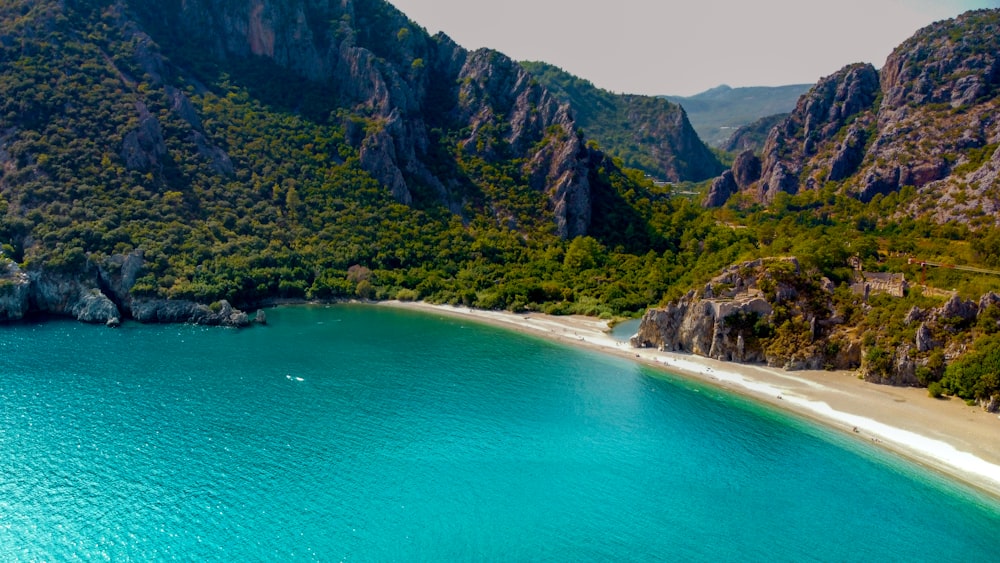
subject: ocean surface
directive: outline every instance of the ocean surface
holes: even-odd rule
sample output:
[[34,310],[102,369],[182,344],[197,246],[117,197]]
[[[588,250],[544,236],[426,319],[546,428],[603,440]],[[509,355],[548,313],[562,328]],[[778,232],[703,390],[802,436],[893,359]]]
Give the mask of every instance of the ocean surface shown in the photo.
[[740,398],[619,359],[459,320],[374,306],[284,307],[267,312],[270,325],[241,330],[127,323],[117,330],[65,321],[0,326],[0,561],[289,561],[650,561],[654,560],[861,561],[995,561],[1000,545],[1000,503],[865,444]]

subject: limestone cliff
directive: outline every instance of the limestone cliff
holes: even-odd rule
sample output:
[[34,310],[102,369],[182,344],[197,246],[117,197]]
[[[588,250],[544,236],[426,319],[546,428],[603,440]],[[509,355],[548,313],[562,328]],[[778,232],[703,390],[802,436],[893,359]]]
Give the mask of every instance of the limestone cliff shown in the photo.
[[824,79],[803,96],[793,112],[770,131],[762,153],[762,171],[759,181],[738,188],[756,201],[768,204],[777,193],[819,189],[831,183],[846,193],[865,201],[912,186],[918,195],[901,214],[924,216],[939,222],[954,220],[968,221],[984,214],[999,222],[997,180],[1000,169],[1000,122],[995,117],[1000,107],[1000,10],[979,10],[922,29],[893,52],[880,72],[865,64],[853,64]]
[[5,257],[2,251],[0,251],[0,321],[21,320],[29,309],[29,298],[30,282],[27,275],[20,270],[16,263]]
[[712,177],[723,168],[716,157],[697,135],[683,107],[663,98],[626,94],[620,95],[598,88],[590,82],[543,62],[524,62],[523,66],[559,100],[570,105],[573,110],[575,120],[589,138],[597,142],[603,151],[623,161],[626,166],[638,169],[655,178],[671,182],[686,181],[701,181]]
[[[954,296],[940,306],[924,308],[913,307],[893,332],[893,346],[885,346],[875,337],[889,328],[884,326],[861,327],[859,321],[874,311],[867,294],[849,299],[836,295],[832,282],[802,268],[795,258],[756,260],[727,268],[704,287],[662,307],[648,310],[631,342],[634,347],[653,347],[668,351],[686,352],[725,361],[760,363],[790,369],[823,369],[858,370],[858,375],[873,383],[907,386],[926,386],[941,379],[947,362],[960,358],[970,345],[969,328],[976,327],[988,334],[1000,330],[1000,296],[990,292],[973,302]],[[1000,405],[1000,396],[983,399],[982,407],[996,410]]]
[[636,347],[654,347],[670,351],[682,351],[726,361],[760,363],[792,369],[849,369],[857,367],[860,361],[859,343],[836,333],[835,328],[839,322],[831,302],[832,283],[803,270],[795,258],[752,261],[729,267],[698,292],[692,291],[681,299],[662,308],[648,310],[632,343]]
[[112,256],[101,264],[92,264],[83,272],[62,272],[42,269],[23,273],[15,263],[0,256],[0,261],[5,263],[0,274],[0,321],[20,320],[30,313],[69,317],[88,323],[98,323],[117,326],[125,317],[142,322],[183,322],[196,324],[241,327],[249,325],[249,318],[247,314],[234,308],[225,301],[209,306],[190,301],[149,298],[132,294],[137,275],[143,268],[142,253]]
[[531,186],[547,195],[559,233],[566,238],[586,234],[590,222],[588,170],[594,165],[576,133],[578,127],[568,106],[554,98],[516,63],[500,53],[485,49],[469,52],[442,34],[432,37],[383,0],[254,0],[240,3],[227,0],[190,0],[164,3],[126,2],[161,45],[185,44],[185,48],[199,50],[216,59],[244,64],[265,61],[331,89],[330,108],[343,107],[368,119],[370,124],[356,139],[363,167],[391,190],[398,202],[413,204],[416,188],[429,192],[456,212],[469,202],[461,187],[429,164],[439,160],[432,131],[458,132],[461,150],[489,160],[524,158],[524,176],[531,178]]

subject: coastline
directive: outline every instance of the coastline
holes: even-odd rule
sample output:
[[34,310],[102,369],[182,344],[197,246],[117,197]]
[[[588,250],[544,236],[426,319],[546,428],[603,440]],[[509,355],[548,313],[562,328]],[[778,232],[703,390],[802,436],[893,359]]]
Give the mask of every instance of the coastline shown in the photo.
[[467,319],[625,358],[741,395],[807,418],[860,440],[865,440],[968,485],[1000,500],[1000,417],[956,399],[930,399],[925,389],[882,386],[860,380],[851,372],[803,371],[791,372],[764,366],[724,362],[687,354],[634,348],[608,335],[608,323],[599,319],[579,316],[556,316],[537,313],[520,314],[417,302],[385,301],[377,305]]

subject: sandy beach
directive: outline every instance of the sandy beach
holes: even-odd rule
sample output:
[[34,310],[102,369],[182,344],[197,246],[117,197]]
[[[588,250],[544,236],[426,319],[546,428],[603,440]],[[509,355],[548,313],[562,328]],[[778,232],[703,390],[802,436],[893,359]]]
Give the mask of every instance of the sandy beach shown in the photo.
[[539,336],[560,342],[620,356],[719,387],[812,419],[849,435],[895,452],[928,467],[962,481],[1000,499],[1000,417],[956,399],[931,400],[924,389],[903,388],[871,384],[859,379],[853,372],[801,371],[792,372],[761,366],[722,362],[693,355],[632,348],[608,335],[608,323],[599,319],[579,316],[554,316],[537,313],[519,314],[422,303],[392,301],[382,305],[462,318]]

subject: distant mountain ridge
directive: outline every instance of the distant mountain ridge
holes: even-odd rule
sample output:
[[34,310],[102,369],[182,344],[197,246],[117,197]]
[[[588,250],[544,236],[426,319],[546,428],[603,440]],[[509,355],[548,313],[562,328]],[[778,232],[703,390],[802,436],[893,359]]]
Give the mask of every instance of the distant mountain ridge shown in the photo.
[[598,142],[602,150],[621,159],[627,167],[637,168],[658,179],[670,181],[701,181],[716,175],[722,167],[717,158],[700,139],[680,106],[660,98],[636,95],[618,95],[596,87],[590,82],[544,62],[521,62],[522,66],[552,94],[573,108],[574,118],[588,137]]
[[800,84],[772,87],[741,87],[733,88],[727,85],[722,85],[692,96],[680,96],[666,95],[662,97],[680,105],[684,108],[693,126],[704,142],[713,147],[721,147],[739,128],[752,123],[762,118],[777,114],[788,113],[793,110],[800,96],[810,89],[811,84]]

